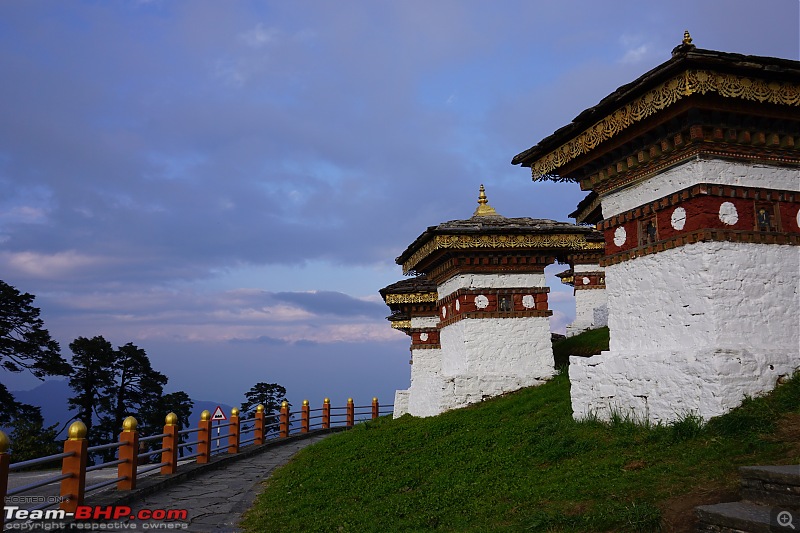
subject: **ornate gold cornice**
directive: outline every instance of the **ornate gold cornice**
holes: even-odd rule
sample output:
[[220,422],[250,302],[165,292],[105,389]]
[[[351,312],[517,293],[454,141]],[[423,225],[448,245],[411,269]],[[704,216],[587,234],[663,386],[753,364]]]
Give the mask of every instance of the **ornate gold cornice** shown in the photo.
[[402,330],[405,329],[409,329],[413,326],[411,326],[411,321],[409,320],[402,320],[398,321],[392,321],[390,326],[394,329],[398,329]]
[[689,70],[663,83],[599,121],[556,149],[540,158],[530,165],[534,182],[551,180],[553,171],[582,155],[586,154],[601,143],[614,137],[629,127],[691,95],[714,93],[727,98],[736,98],[755,102],[794,106],[800,106],[800,85],[793,83],[768,82],[758,79],[704,70]]
[[572,276],[569,276],[561,278],[561,282],[566,285],[569,285],[574,284],[574,277]]
[[562,249],[587,250],[601,250],[605,247],[603,242],[587,242],[583,234],[521,234],[517,235],[511,234],[485,234],[481,235],[435,235],[415,252],[408,260],[403,263],[403,272],[408,274],[425,257],[437,250],[444,249]]
[[409,293],[387,294],[385,298],[385,303],[388,305],[394,304],[425,303],[436,302],[438,298],[437,292],[416,292],[414,293]]

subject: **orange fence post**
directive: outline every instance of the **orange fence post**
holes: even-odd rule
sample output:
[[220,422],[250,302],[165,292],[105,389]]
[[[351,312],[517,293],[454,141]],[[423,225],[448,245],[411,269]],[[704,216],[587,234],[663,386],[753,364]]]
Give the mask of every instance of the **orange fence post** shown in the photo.
[[[10,460],[10,454],[7,453],[10,443],[9,438],[0,430],[0,507],[4,508],[7,490]],[[0,531],[3,531],[4,523],[4,513],[0,513]]]
[[346,419],[346,427],[353,427],[354,423],[354,404],[352,398],[348,398],[347,404]]
[[290,414],[288,402],[283,400],[281,407],[280,416],[280,422],[279,429],[281,438],[289,437],[289,418]]
[[161,467],[160,474],[173,474],[177,472],[177,465],[179,453],[178,417],[175,413],[171,412],[165,418],[165,425],[163,431],[165,435],[162,439],[162,446],[161,463],[168,463]]
[[255,439],[254,444],[259,445],[264,444],[265,440],[265,417],[264,410],[265,408],[263,404],[259,404],[256,409],[254,429],[254,437]]
[[136,488],[136,477],[138,461],[139,445],[139,440],[137,428],[138,424],[134,417],[130,416],[123,421],[122,431],[119,438],[119,442],[123,445],[119,447],[118,459],[126,461],[118,465],[118,478],[121,480],[117,482],[117,490],[132,490]]
[[308,433],[310,424],[310,411],[309,404],[308,400],[303,400],[302,408],[301,429],[301,433]]
[[211,454],[212,438],[212,427],[211,414],[207,409],[201,412],[201,418],[199,423],[198,440],[198,453],[201,454],[197,456],[196,461],[199,464],[204,464],[209,462]]
[[379,416],[379,405],[378,398],[374,397],[372,401],[372,419],[377,419]]
[[329,398],[325,398],[323,404],[322,413],[322,429],[330,429],[330,402]]
[[240,430],[239,409],[234,407],[231,411],[231,416],[229,425],[230,427],[230,432],[228,438],[228,446],[227,453],[232,454],[238,453],[240,440]]
[[60,496],[65,499],[60,503],[60,509],[69,512],[73,512],[83,503],[85,488],[85,480],[88,455],[87,451],[88,443],[86,439],[87,429],[84,423],[78,420],[71,424],[68,431],[68,438],[64,444],[64,453],[73,454],[62,459],[62,474],[68,474],[71,476],[61,481]]

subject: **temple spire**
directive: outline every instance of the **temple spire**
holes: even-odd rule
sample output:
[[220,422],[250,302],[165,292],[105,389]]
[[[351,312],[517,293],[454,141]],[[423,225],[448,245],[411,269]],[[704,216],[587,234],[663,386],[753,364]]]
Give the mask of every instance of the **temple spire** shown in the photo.
[[498,216],[498,215],[494,208],[489,205],[485,192],[484,184],[481,184],[479,192],[478,203],[479,204],[474,213],[472,217],[481,216]]

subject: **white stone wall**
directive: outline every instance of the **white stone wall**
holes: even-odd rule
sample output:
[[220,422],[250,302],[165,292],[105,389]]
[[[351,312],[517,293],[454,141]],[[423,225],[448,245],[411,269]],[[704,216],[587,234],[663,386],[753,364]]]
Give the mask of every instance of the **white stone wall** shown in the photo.
[[800,366],[800,248],[795,246],[720,242],[708,242],[687,245],[606,267],[606,279],[611,337],[610,350],[590,359],[570,357],[573,415],[579,419],[591,411],[606,419],[612,410],[656,421],[670,421],[692,411],[706,419],[722,414],[740,404],[744,395],[757,395],[772,389],[779,377],[789,375]]
[[398,418],[408,413],[409,390],[396,390],[395,394],[393,412],[393,418]]
[[607,298],[605,289],[592,289],[588,290],[575,290],[575,303],[576,313],[575,320],[570,324],[566,326],[566,336],[569,337],[590,329],[595,329],[606,326],[608,317],[607,308]]
[[509,318],[463,319],[447,326],[440,331],[442,351],[442,377],[444,381],[443,410],[460,407],[524,387],[541,384],[554,374],[552,347],[550,338],[549,319],[545,317]]
[[436,415],[442,412],[442,397],[444,384],[441,372],[442,364],[442,349],[417,349],[412,351],[411,380],[408,401],[408,412],[414,416],[423,417]]
[[[588,330],[607,326],[607,319],[608,315],[606,289],[591,289],[589,290],[575,290],[575,301],[576,313],[575,320],[570,324],[566,326],[566,336],[570,337]],[[604,268],[596,264],[575,264],[573,268],[574,282],[576,286],[581,283],[581,273],[603,272]]]
[[737,185],[751,187],[763,187],[781,190],[800,191],[800,182],[798,170],[792,169],[719,160],[696,159],[665,171],[640,183],[602,197],[602,212],[605,219],[648,203],[699,183],[707,183],[725,185]]
[[411,317],[411,329],[436,328],[438,324],[439,320],[438,316],[429,316],[425,317]]
[[545,277],[543,273],[539,274],[538,273],[516,274],[511,273],[507,274],[462,274],[454,276],[437,287],[438,296],[440,300],[451,294],[459,289],[494,288],[541,287],[545,287]]

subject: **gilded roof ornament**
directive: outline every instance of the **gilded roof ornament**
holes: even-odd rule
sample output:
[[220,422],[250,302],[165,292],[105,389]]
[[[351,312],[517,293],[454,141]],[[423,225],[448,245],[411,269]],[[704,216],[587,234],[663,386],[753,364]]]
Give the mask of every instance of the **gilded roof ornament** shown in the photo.
[[688,30],[685,30],[684,33],[682,44],[687,45],[693,44],[692,43],[692,38]]
[[485,193],[485,189],[483,184],[480,185],[478,203],[479,205],[474,212],[473,217],[480,216],[498,216],[498,215],[494,208],[488,205],[488,200]]

